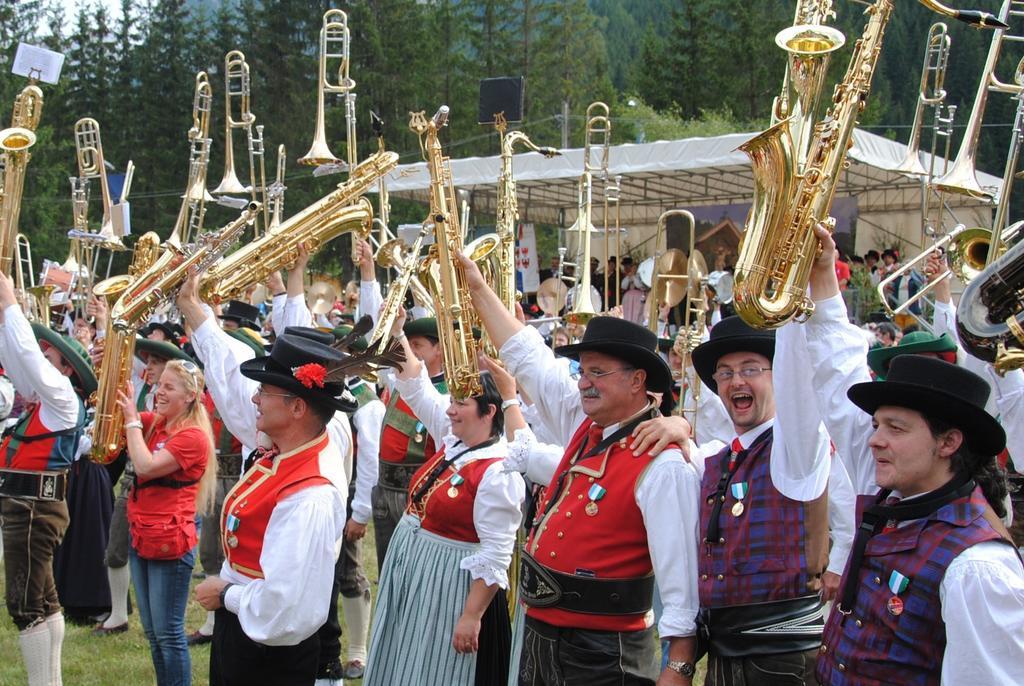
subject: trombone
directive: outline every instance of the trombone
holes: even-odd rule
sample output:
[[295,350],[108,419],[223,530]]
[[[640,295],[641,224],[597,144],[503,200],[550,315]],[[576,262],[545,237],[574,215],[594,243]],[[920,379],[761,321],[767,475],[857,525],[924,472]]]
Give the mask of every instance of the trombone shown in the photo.
[[920,137],[923,126],[926,106],[938,107],[944,102],[947,94],[944,88],[944,81],[948,63],[951,41],[946,23],[937,22],[930,27],[921,75],[919,92],[909,141],[905,158],[894,171],[917,177],[927,176],[928,172],[921,163],[919,151]]
[[[319,71],[317,95],[317,115],[314,139],[310,149],[297,163],[307,166],[337,165],[343,161],[332,153],[326,140],[325,123],[325,97],[327,93],[343,95],[345,102],[348,170],[354,169],[357,163],[355,125],[355,82],[349,75],[351,37],[345,12],[339,9],[330,9],[323,16],[319,40]],[[338,78],[335,83],[328,79],[327,60],[340,60],[336,71]]]
[[[255,119],[250,109],[251,95],[250,71],[244,55],[240,50],[233,50],[226,53],[224,60],[225,102],[225,172],[219,184],[212,192],[213,195],[221,195],[242,194],[250,192],[251,188],[243,185],[238,177],[234,161],[233,131],[238,128],[250,130]],[[234,116],[233,101],[237,101],[238,117]]]
[[[662,306],[673,307],[686,298],[689,291],[695,298],[702,297],[702,291],[696,291],[695,283],[706,281],[707,269],[705,260],[695,246],[696,228],[694,215],[687,210],[673,209],[664,212],[659,216],[655,238],[654,270],[651,279],[651,290],[648,296],[648,328],[654,333],[658,334],[659,311]],[[667,249],[668,219],[674,216],[680,216],[689,223],[689,250],[687,255],[677,248]],[[689,309],[684,320],[689,323]],[[666,249],[661,253],[663,238]]]
[[195,78],[193,110],[192,114],[193,124],[187,133],[190,145],[189,175],[178,216],[171,234],[165,244],[178,249],[189,242],[190,238],[197,237],[202,228],[206,209],[206,179],[211,141],[209,137],[209,128],[212,105],[212,89],[206,71],[199,71]]

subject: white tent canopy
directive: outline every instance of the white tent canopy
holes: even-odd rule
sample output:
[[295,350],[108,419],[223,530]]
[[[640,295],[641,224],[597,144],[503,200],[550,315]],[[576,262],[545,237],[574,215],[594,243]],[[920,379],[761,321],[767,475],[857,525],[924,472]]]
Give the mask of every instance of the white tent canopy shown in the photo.
[[[659,214],[668,209],[751,202],[753,191],[752,171],[748,157],[736,148],[756,134],[739,133],[712,137],[612,146],[609,157],[609,177],[621,176],[621,225],[629,230],[633,246],[654,231]],[[847,158],[848,164],[836,192],[836,197],[856,197],[858,208],[857,252],[902,242],[910,248],[920,244],[922,182],[894,171],[906,156],[907,146],[861,130],[854,130],[854,143]],[[577,181],[583,169],[583,148],[565,150],[561,156],[549,159],[535,153],[515,154],[513,166],[521,221],[569,227],[575,219],[577,203]],[[496,207],[496,185],[500,170],[499,156],[452,159],[451,170],[456,188],[467,193],[472,212],[492,216]],[[428,202],[429,176],[425,162],[401,165],[387,177],[388,189],[393,195]],[[958,220],[973,225],[990,226],[992,206],[966,197],[949,195],[945,201]],[[601,224],[604,180],[596,177],[593,186],[594,225]],[[979,172],[980,185],[997,190],[1001,179]]]

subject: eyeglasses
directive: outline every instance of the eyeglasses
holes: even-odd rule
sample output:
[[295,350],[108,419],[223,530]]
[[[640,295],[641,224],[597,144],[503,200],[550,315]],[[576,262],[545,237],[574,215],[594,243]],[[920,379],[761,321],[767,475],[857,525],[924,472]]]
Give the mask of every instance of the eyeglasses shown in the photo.
[[261,398],[269,396],[283,397],[287,398],[291,398],[298,397],[293,394],[289,393],[275,393],[266,391],[261,385],[256,391],[255,395]]
[[751,379],[760,376],[763,372],[770,371],[771,367],[744,367],[737,371],[730,369],[722,369],[714,373],[712,377],[715,381],[720,383],[732,380],[737,375],[744,379]]
[[635,371],[636,367],[625,367],[608,371],[599,371],[592,370],[586,371],[580,368],[577,373],[577,377],[584,377],[592,383],[601,378],[620,372]]

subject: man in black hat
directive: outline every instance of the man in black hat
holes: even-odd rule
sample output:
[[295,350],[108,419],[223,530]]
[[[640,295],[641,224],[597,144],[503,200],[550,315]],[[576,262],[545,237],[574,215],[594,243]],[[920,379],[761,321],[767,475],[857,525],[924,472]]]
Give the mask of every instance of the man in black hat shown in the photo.
[[223,323],[223,328],[226,330],[241,328],[248,328],[258,332],[261,329],[258,323],[260,314],[258,308],[246,302],[235,300],[231,300],[223,307],[219,316]]
[[[827,230],[820,226],[815,230],[822,249],[809,281],[816,308],[809,322],[807,353],[814,369],[821,411],[859,493],[859,529],[835,610],[827,625],[818,661],[818,678],[823,683],[1024,683],[1024,568],[999,518],[1004,514],[1005,478],[993,459],[1005,444],[1005,432],[985,408],[991,388],[976,374],[941,360],[914,354],[894,357],[883,382],[871,382],[865,363],[865,341],[848,322],[832,265],[836,248]],[[849,412],[849,401],[859,410]]]
[[[577,682],[651,684],[691,684],[695,661],[697,472],[675,444],[657,453],[635,450],[630,436],[640,423],[672,409],[671,373],[657,352],[657,339],[648,329],[621,319],[599,316],[591,320],[581,342],[554,351],[580,361],[580,379],[573,379],[533,328],[523,325],[505,309],[472,262],[462,256],[474,306],[506,366],[536,404],[548,425],[561,427],[566,451],[538,505],[523,557],[519,595],[527,605],[526,634],[519,666],[519,684],[561,684],[569,673]],[[655,573],[664,608],[659,625],[660,636],[669,642],[668,667],[659,675],[654,656],[652,593]]]
[[312,683],[316,677],[320,647],[316,632],[326,619],[336,557],[346,521],[344,495],[340,488],[347,488],[342,459],[325,429],[336,412],[354,409],[344,397],[344,384],[328,380],[329,366],[344,359],[344,355],[329,346],[301,336],[285,333],[278,337],[269,356],[242,363],[241,375],[260,384],[252,399],[257,408],[256,429],[269,437],[274,447],[259,457],[225,499],[221,522],[226,557],[220,577],[209,577],[195,589],[196,598],[205,609],[217,611],[210,665],[211,684]]
[[830,442],[816,411],[810,374],[801,354],[803,331],[795,324],[778,330],[755,330],[735,316],[723,319],[711,329],[710,338],[693,351],[693,365],[701,380],[719,397],[732,421],[734,435],[725,447],[702,446],[701,454],[712,452],[704,462],[700,504],[700,596],[702,629],[708,640],[708,685],[749,686],[774,683],[783,674],[793,683],[814,684],[813,667],[826,609],[822,597],[823,578],[829,563],[828,497]]
[[7,609],[19,631],[18,641],[30,685],[60,683],[64,621],[53,575],[53,556],[70,522],[65,498],[68,470],[75,456],[85,422],[84,398],[96,389],[96,380],[84,348],[76,340],[59,335],[41,325],[29,323],[18,305],[11,277],[0,273],[0,364],[21,394],[32,403],[11,434],[0,443],[0,519],[2,526]]

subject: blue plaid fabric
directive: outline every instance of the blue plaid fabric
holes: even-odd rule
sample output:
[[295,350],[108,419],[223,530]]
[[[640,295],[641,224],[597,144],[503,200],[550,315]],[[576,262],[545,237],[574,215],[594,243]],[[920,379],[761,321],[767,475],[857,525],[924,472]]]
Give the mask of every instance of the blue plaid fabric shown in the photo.
[[769,439],[754,447],[738,467],[729,484],[747,483],[748,491],[743,498],[744,510],[738,517],[731,511],[737,500],[731,488],[727,489],[719,515],[720,541],[704,543],[708,523],[711,518],[717,484],[729,465],[730,449],[726,448],[708,462],[703,476],[700,525],[700,553],[698,557],[700,604],[702,608],[732,606],[790,599],[808,595],[808,576],[805,553],[804,503],[786,498],[773,485],[770,474],[770,456],[773,440]]
[[[939,592],[946,569],[954,558],[969,547],[988,540],[1004,540],[983,517],[987,501],[977,487],[970,496],[948,503],[929,517],[874,536],[868,542],[860,575],[857,597],[851,614],[846,616],[834,611],[827,622],[817,666],[817,676],[820,683],[836,686],[889,684],[920,685],[939,684],[943,654],[946,644]],[[897,595],[904,605],[898,615],[889,610],[889,602],[896,594],[887,584],[894,570],[909,579],[909,585]],[[875,501],[875,496],[861,496],[858,500],[858,522],[863,509]]]

